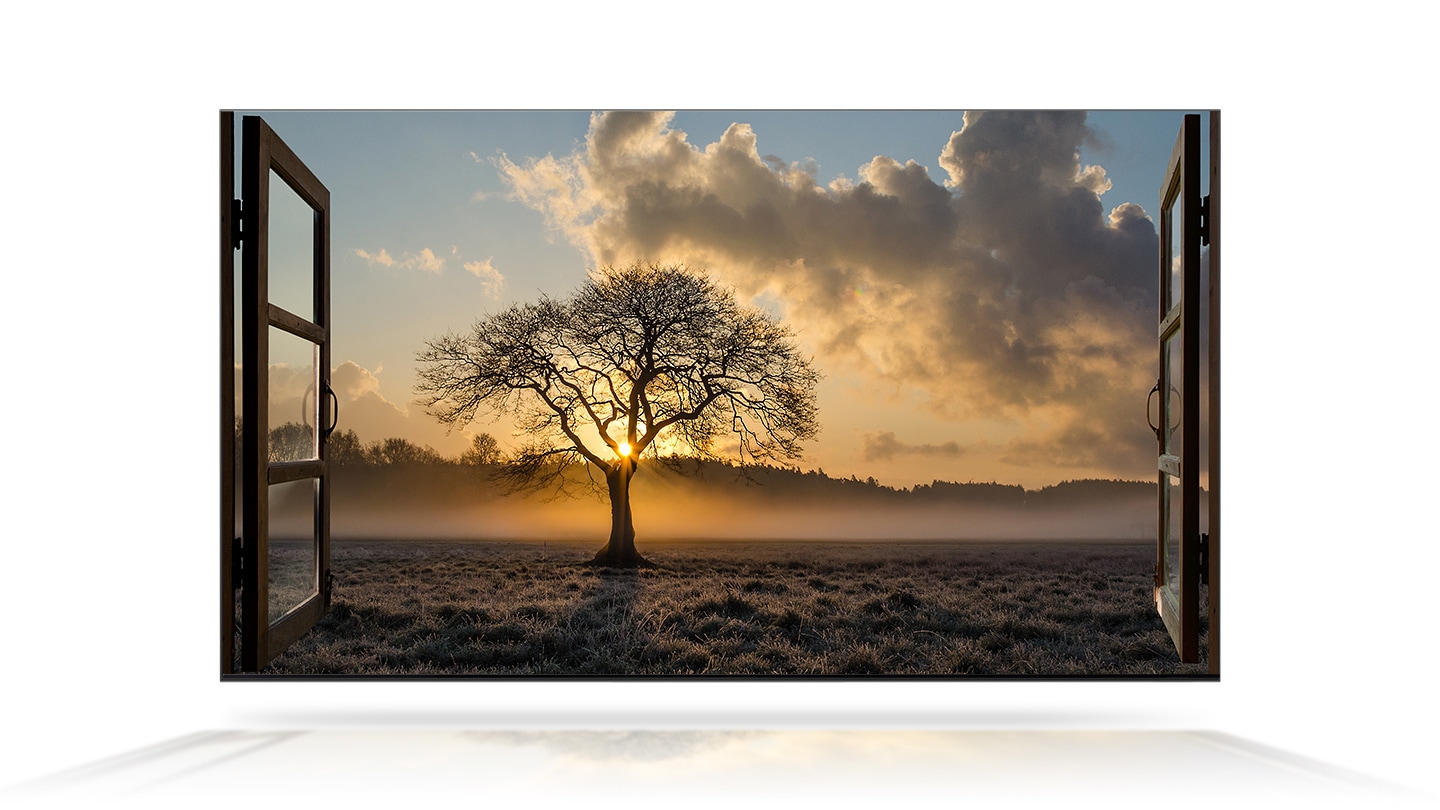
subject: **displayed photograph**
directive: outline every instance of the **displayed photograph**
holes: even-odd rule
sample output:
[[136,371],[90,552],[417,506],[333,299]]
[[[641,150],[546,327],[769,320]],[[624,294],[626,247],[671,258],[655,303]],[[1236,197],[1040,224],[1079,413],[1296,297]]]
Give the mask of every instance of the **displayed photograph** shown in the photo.
[[228,110],[220,112],[219,656],[221,679],[1214,679],[1219,677],[1219,113],[1210,110]]

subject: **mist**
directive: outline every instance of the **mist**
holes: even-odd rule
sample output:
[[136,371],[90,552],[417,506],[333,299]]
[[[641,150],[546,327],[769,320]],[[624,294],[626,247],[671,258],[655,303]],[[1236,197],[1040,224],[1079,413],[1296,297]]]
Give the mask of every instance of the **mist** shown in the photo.
[[[1111,481],[1073,482],[1039,490],[993,484],[937,484],[909,489],[894,489],[855,479],[833,479],[820,474],[770,468],[751,469],[748,479],[738,469],[715,465],[687,476],[656,467],[646,470],[632,483],[631,500],[638,543],[674,540],[902,541],[907,540],[1150,540],[1155,528],[1153,484]],[[610,504],[600,493],[588,489],[583,472],[573,476],[564,495],[550,491],[505,495],[482,466],[436,465],[431,467],[338,469],[333,477],[331,527],[332,539],[590,541],[603,546],[610,528]]]

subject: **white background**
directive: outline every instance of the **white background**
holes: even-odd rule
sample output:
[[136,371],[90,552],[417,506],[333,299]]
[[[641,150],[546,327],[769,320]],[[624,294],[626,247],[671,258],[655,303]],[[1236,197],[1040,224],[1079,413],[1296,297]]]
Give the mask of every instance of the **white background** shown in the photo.
[[[407,3],[408,16],[257,2],[201,14],[185,3],[9,10],[4,93],[0,402],[5,484],[0,505],[4,784],[203,729],[383,727],[557,728],[700,727],[1216,729],[1390,780],[1433,787],[1435,526],[1431,520],[1434,258],[1430,240],[1435,170],[1420,90],[1427,26],[1371,2],[1365,19],[1267,17],[1210,9],[1191,18],[1144,3],[1110,4],[1098,18],[1071,7],[1004,14],[902,1],[840,17],[765,4],[695,7],[643,2],[622,13],[608,6],[555,3],[524,10]],[[943,107],[1221,107],[1224,111],[1224,678],[1222,683],[833,683],[723,684],[383,683],[219,684],[216,653],[217,109],[268,107]]]

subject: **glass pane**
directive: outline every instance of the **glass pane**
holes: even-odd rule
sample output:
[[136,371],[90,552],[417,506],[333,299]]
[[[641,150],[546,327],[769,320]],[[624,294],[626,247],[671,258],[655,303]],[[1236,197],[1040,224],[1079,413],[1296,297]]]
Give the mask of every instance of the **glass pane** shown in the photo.
[[1180,542],[1182,534],[1182,497],[1179,478],[1167,475],[1167,484],[1163,505],[1166,511],[1165,564],[1165,583],[1178,598],[1180,591],[1179,574]]
[[1181,272],[1182,243],[1181,194],[1177,194],[1171,205],[1165,212],[1166,225],[1164,236],[1169,265],[1167,304],[1167,310],[1173,307],[1180,302],[1182,289]]
[[1176,330],[1166,342],[1165,357],[1165,366],[1162,370],[1162,385],[1168,392],[1163,410],[1165,431],[1164,453],[1178,457],[1182,455],[1182,431],[1180,430],[1183,417],[1183,328]]
[[268,492],[268,621],[273,622],[318,592],[318,545],[316,533],[317,478],[270,485]]
[[[243,371],[243,342],[242,327],[244,316],[241,305],[242,299],[241,274],[236,272],[234,279],[233,387],[234,398],[233,402],[235,419],[234,430],[234,443],[235,525],[234,532],[236,537],[241,536],[244,511],[244,505],[240,495],[243,485],[243,465],[244,461],[242,428],[246,423],[246,416],[243,406],[244,388]],[[241,260],[237,257],[237,267]]]
[[1201,533],[1208,533],[1208,493],[1211,488],[1210,473],[1211,424],[1214,418],[1210,408],[1211,358],[1210,351],[1211,315],[1209,258],[1208,248],[1202,248],[1200,255],[1200,292],[1198,306],[1192,306],[1199,323],[1199,349],[1198,410],[1191,416],[1199,425],[1199,446],[1200,450],[1198,484],[1202,489],[1200,504],[1201,523],[1200,528]]
[[[1163,366],[1161,371],[1162,385],[1168,393],[1162,408],[1163,424],[1165,428],[1163,453],[1178,458],[1182,456],[1183,436],[1181,429],[1183,418],[1183,325],[1166,341]],[[1162,492],[1165,584],[1179,597],[1179,561],[1183,514],[1181,489],[1182,479],[1175,475],[1162,474],[1166,483]]]
[[269,411],[269,458],[270,462],[314,459],[318,457],[318,448],[316,427],[318,423],[316,363],[318,348],[316,344],[272,326],[269,331],[268,407]]
[[312,323],[317,319],[314,297],[314,244],[315,212],[273,169],[269,176],[268,248],[268,301]]

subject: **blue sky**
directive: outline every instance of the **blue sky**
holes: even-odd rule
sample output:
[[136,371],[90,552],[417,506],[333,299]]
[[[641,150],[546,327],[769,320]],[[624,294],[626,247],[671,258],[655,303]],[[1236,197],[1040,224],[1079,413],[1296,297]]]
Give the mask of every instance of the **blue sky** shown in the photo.
[[[1026,235],[1023,222],[988,224],[989,234],[955,235],[932,249],[952,253],[890,277],[924,235],[850,248],[851,257],[813,241],[801,262],[805,281],[785,292],[767,283],[765,273],[784,272],[698,233],[627,234],[605,247],[601,218],[636,230],[638,216],[613,199],[625,178],[602,178],[591,110],[554,111],[259,111],[330,189],[332,198],[333,363],[346,426],[367,442],[397,434],[454,455],[481,429],[509,443],[511,430],[504,420],[449,434],[411,402],[415,352],[444,331],[465,329],[481,314],[544,294],[565,295],[599,262],[622,257],[681,260],[707,267],[750,299],[787,314],[827,377],[821,388],[822,434],[801,466],[903,486],[935,480],[991,480],[1037,486],[1082,476],[1145,477],[1153,463],[1131,418],[1110,413],[1136,380],[1054,379],[1065,394],[1019,390],[976,394],[983,387],[1012,387],[974,365],[986,350],[957,332],[958,343],[931,346],[919,335],[893,349],[877,342],[901,324],[956,323],[954,311],[913,318],[885,298],[933,281],[958,305],[963,284],[938,281],[967,262],[961,253],[989,250],[995,268],[964,272],[1029,274],[1033,286],[1058,285],[1048,292],[1011,289],[1017,300],[996,307],[1071,307],[1003,340],[1031,348],[1027,368],[1044,376],[1072,366],[1057,354],[1077,335],[1103,342],[1083,350],[1113,352],[1119,340],[1138,364],[1154,365],[1136,308],[1154,304],[1126,285],[1145,272],[1129,248],[1125,283],[1110,277],[1104,247],[1085,237],[1095,256],[1073,258],[1074,246],[1014,265],[990,243],[1042,244],[1046,237]],[[644,122],[645,134],[622,158],[646,167],[647,179],[722,195],[733,212],[784,187],[778,172],[798,167],[836,204],[853,192],[877,155],[924,168],[915,193],[967,196],[940,158],[953,134],[967,127],[963,111],[684,111]],[[1107,183],[1080,228],[1106,230],[1103,214],[1129,202],[1155,217],[1159,187],[1183,111],[1104,111],[1086,114],[1083,127],[1064,130],[1074,145],[1044,143],[1063,163],[1066,148],[1079,155],[1078,168],[1101,166]],[[753,164],[766,166],[772,188],[738,189],[704,159],[734,124],[749,124]],[[1129,297],[1130,309],[1085,314],[1084,296],[1043,303],[1087,275]],[[943,384],[921,381],[898,367],[928,353],[974,352],[971,363],[944,363]],[[818,283],[853,287],[855,300],[818,315]],[[1014,132],[1051,133],[1060,114],[1008,112],[1009,118],[1033,117]],[[835,344],[843,320],[872,326],[866,345]],[[1052,182],[1055,201],[1074,191],[1093,195],[1089,179],[1066,176]],[[1126,320],[1134,334],[1101,336],[1081,318]],[[563,174],[569,193],[525,191],[524,183]],[[686,169],[659,162],[663,142],[678,146],[693,165]],[[1113,444],[1116,430],[1136,452],[1091,453],[1084,444]],[[594,207],[582,217],[566,206],[583,197]],[[795,235],[804,217],[777,213]],[[1047,440],[1072,445],[1053,453],[1044,450]],[[897,228],[929,227],[911,218]]]

